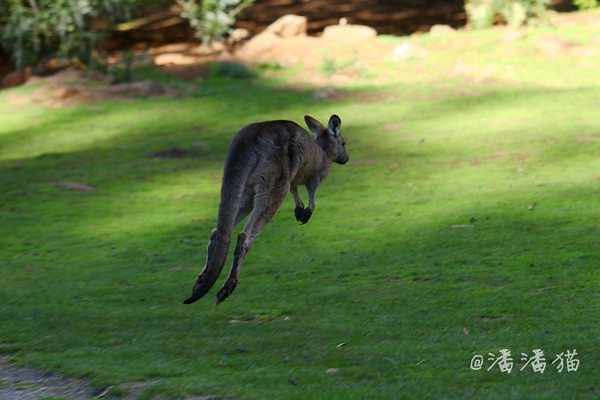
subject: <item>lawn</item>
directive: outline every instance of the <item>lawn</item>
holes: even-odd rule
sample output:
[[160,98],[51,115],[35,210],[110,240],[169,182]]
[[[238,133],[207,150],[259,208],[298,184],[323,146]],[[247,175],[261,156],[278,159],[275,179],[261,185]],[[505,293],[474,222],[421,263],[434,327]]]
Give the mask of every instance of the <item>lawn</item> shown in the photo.
[[[600,28],[567,27],[538,29],[503,52],[499,31],[410,39],[432,50],[426,58],[369,65],[369,75],[343,87],[344,99],[316,100],[309,85],[285,85],[286,76],[245,81],[226,77],[207,77],[189,97],[97,103],[53,110],[34,103],[16,105],[6,100],[11,93],[25,93],[30,87],[0,91],[0,353],[11,355],[13,362],[91,381],[99,393],[112,386],[107,397],[148,399],[161,398],[317,399],[468,398],[505,399],[594,399],[600,397],[600,298],[598,196],[600,188],[599,67]],[[315,213],[305,226],[295,221],[291,196],[257,239],[244,264],[238,288],[226,301],[215,307],[216,287],[197,304],[182,306],[204,264],[209,236],[216,223],[222,169],[229,140],[246,123],[274,119],[291,119],[299,123],[307,113],[324,122],[334,113],[340,116],[350,158],[348,165],[336,165],[317,193]],[[595,54],[575,56],[567,51],[554,59],[535,48],[536,38],[552,34],[599,49]],[[455,53],[439,50],[454,43],[468,73],[456,73]],[[502,371],[501,349],[510,351],[514,368]],[[156,154],[177,147],[186,156],[167,159]],[[470,368],[479,355],[484,361],[482,369]],[[566,360],[576,350],[577,369]],[[232,259],[231,255],[218,283],[220,288]],[[387,38],[381,42],[402,43],[406,38]],[[544,360],[531,358],[538,349],[544,352]],[[533,370],[545,362],[543,374]],[[561,353],[566,363],[559,372]]]

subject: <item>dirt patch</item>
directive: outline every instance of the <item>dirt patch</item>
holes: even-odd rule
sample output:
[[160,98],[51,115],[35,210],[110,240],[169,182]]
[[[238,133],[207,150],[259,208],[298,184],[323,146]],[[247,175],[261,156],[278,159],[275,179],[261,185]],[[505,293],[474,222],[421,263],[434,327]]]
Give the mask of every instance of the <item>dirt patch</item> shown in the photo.
[[180,79],[187,81],[193,81],[197,79],[202,79],[207,77],[210,73],[208,68],[206,64],[200,63],[201,64],[189,65],[166,65],[161,68],[163,71]]
[[[49,373],[45,371],[26,367],[16,366],[10,363],[10,356],[0,356],[0,400],[37,400],[45,398],[56,398],[74,400],[81,400],[111,398],[112,392],[116,393],[115,386],[108,386],[101,390],[94,390],[88,380],[71,378]],[[127,383],[119,386],[119,393],[129,393],[122,399],[131,400],[137,398],[139,394],[154,383],[153,381]],[[209,400],[214,398],[213,396],[195,395],[189,395],[184,400]]]
[[405,126],[401,124],[387,124],[381,127],[381,129],[385,131],[395,131],[405,129]]
[[503,158],[507,158],[512,162],[521,162],[528,158],[528,154],[524,152],[520,152],[512,153],[506,150],[500,150],[492,154],[475,158],[470,161],[470,165],[477,166],[482,164],[485,162]]
[[476,158],[472,160],[471,161],[471,165],[479,165],[483,163],[485,161],[492,160],[505,157],[509,155],[509,152],[505,150],[500,150],[502,151],[498,151],[493,154]]
[[30,103],[40,103],[50,108],[61,108],[107,100],[114,101],[133,101],[137,98],[179,97],[189,90],[174,86],[166,86],[158,82],[147,80],[140,80],[132,82],[112,84],[111,77],[95,72],[89,74],[79,70],[64,70],[54,75],[46,77],[32,76],[25,82],[25,86],[29,86],[35,89],[28,93],[10,93],[5,98],[8,103],[15,105],[20,105]]
[[95,190],[95,187],[89,185],[70,182],[61,182],[63,183],[58,183],[57,182],[56,187],[67,190],[86,191],[91,191]]
[[582,135],[578,136],[575,136],[574,139],[576,141],[586,141],[595,140],[599,138],[599,135]]
[[21,400],[34,400],[46,397],[54,397],[78,400],[84,400],[98,396],[87,381],[63,377],[35,369],[15,366],[9,363],[10,357],[6,356],[0,356],[0,399]]
[[158,68],[167,73],[183,80],[190,81],[207,77],[209,74],[208,63],[215,62],[227,58],[227,54],[221,53],[213,49],[204,48],[197,43],[193,42],[186,42],[182,43],[169,44],[152,48],[148,51],[148,55],[152,58],[151,63]]

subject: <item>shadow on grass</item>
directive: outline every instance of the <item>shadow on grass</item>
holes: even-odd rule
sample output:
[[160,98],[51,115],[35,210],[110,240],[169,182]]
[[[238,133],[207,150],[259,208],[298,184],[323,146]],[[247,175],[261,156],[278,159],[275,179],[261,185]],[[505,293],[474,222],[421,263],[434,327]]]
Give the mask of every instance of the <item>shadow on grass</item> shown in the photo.
[[[419,102],[402,99],[392,103],[363,105],[315,101],[308,94],[248,86],[238,92],[195,99],[99,105],[99,110],[57,110],[26,130],[15,126],[0,134],[2,156],[0,212],[4,277],[0,294],[2,338],[22,353],[22,361],[105,382],[173,378],[168,387],[184,388],[185,393],[238,393],[249,389],[256,397],[289,390],[291,378],[315,384],[310,393],[376,393],[373,384],[395,396],[408,389],[418,397],[466,392],[479,381],[467,367],[473,352],[484,354],[511,346],[516,354],[541,347],[555,353],[575,347],[586,354],[587,369],[571,379],[528,382],[522,377],[509,382],[496,375],[485,376],[488,384],[523,393],[585,393],[585,382],[600,365],[590,354],[597,348],[597,322],[589,318],[598,311],[595,242],[599,232],[593,220],[597,182],[577,179],[577,164],[598,165],[583,143],[571,140],[572,121],[591,131],[592,122],[579,119],[586,111],[571,111],[565,121],[549,119],[571,99],[593,97],[594,89],[548,91],[537,89],[491,93],[472,99],[448,99]],[[299,121],[305,112],[321,117],[339,112],[352,161],[335,169],[319,191],[315,213],[307,226],[297,226],[289,198],[248,255],[237,291],[217,309],[213,308],[215,289],[192,308],[180,305],[205,261],[207,239],[215,222],[224,153],[233,134],[247,122],[285,117]],[[150,158],[150,154],[176,146],[199,152],[197,157],[177,159]],[[92,192],[66,191],[54,185],[67,180],[96,186]],[[485,157],[502,149],[515,154],[524,146],[529,158]],[[335,386],[323,372],[331,367],[342,369]],[[380,128],[397,121],[407,126],[397,132]],[[543,105],[532,111],[521,106],[538,101]],[[551,95],[562,98],[563,102],[544,102]]]

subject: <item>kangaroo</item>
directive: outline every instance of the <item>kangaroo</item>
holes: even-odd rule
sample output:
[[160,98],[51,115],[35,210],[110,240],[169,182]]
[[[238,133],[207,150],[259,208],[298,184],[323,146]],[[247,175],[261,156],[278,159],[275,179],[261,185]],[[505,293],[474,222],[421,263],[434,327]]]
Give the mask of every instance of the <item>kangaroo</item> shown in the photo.
[[[345,141],[340,134],[341,120],[337,115],[332,115],[326,129],[320,122],[309,116],[304,117],[307,126],[315,135],[314,141],[307,131],[292,121],[272,121],[250,124],[240,130],[233,139],[228,150],[222,184],[217,226],[212,232],[208,247],[206,265],[195,282],[191,296],[183,301],[186,305],[201,299],[215,283],[225,263],[234,227],[250,213],[250,217],[238,236],[233,263],[229,276],[217,295],[217,304],[227,298],[235,289],[239,278],[241,266],[254,241],[264,227],[274,216],[290,191],[295,203],[294,215],[301,224],[308,222],[315,208],[315,194],[320,183],[327,176],[332,162],[343,164],[348,162],[349,156],[345,148]],[[305,185],[308,193],[308,208],[304,206],[297,189],[299,185]]]

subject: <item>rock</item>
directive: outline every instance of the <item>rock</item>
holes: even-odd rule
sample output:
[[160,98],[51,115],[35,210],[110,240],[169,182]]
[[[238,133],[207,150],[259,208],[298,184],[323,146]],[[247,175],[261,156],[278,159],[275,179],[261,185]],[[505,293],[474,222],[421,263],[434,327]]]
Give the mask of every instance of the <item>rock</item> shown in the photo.
[[265,31],[273,33],[283,38],[288,38],[298,36],[302,36],[306,35],[307,27],[307,17],[289,14],[281,17],[267,27]]
[[456,34],[456,30],[450,26],[441,24],[436,24],[431,27],[429,33],[434,36],[446,36]]
[[235,28],[231,33],[227,39],[227,44],[232,45],[238,43],[249,38],[250,36],[250,32],[248,29],[242,28]]
[[66,99],[70,97],[72,97],[78,94],[79,90],[77,88],[68,86],[66,87],[60,87],[52,91],[51,96],[52,98],[60,100]]
[[231,63],[235,61],[235,58],[233,54],[227,51],[223,51],[225,52],[220,53],[217,59],[220,62],[227,62]]
[[31,75],[31,68],[27,68],[23,71],[14,71],[7,74],[2,80],[2,88],[8,88],[18,86],[24,83],[28,80]]
[[[199,61],[199,57],[187,55],[179,53],[166,53],[158,55],[154,58],[154,63],[156,66],[171,65],[188,65],[197,64]],[[209,53],[214,53],[211,49]]]
[[152,55],[156,54],[175,53],[183,53],[192,51],[199,46],[195,43],[191,43],[186,42],[182,43],[172,43],[160,46],[153,47],[148,50],[148,54]]
[[50,70],[61,70],[68,69],[71,64],[71,60],[67,59],[59,58],[52,58],[45,63],[45,68],[49,69]]
[[268,31],[264,31],[254,37],[241,47],[237,52],[237,56],[243,58],[254,58],[270,50],[282,40],[278,35],[272,32]]
[[59,72],[53,75],[46,77],[45,80],[50,83],[62,83],[77,82],[81,81],[85,79],[85,72],[78,70],[72,69],[68,69]]
[[335,25],[327,26],[324,30],[321,39],[325,41],[346,43],[351,42],[353,43],[377,37],[377,31],[369,26],[348,24],[346,25]]
[[24,86],[30,86],[38,84],[45,82],[45,80],[43,77],[35,75],[32,75],[24,84]]
[[227,50],[225,43],[224,43],[220,41],[212,41],[210,44],[210,48],[213,52],[220,53]]
[[197,46],[185,53],[192,55],[202,57],[209,57],[215,55],[216,51],[214,50],[212,46],[215,42],[211,42],[211,46],[205,46],[203,45]]
[[421,58],[427,56],[428,52],[425,48],[420,46],[415,43],[408,41],[406,41],[394,47],[393,60],[398,61],[414,57]]

